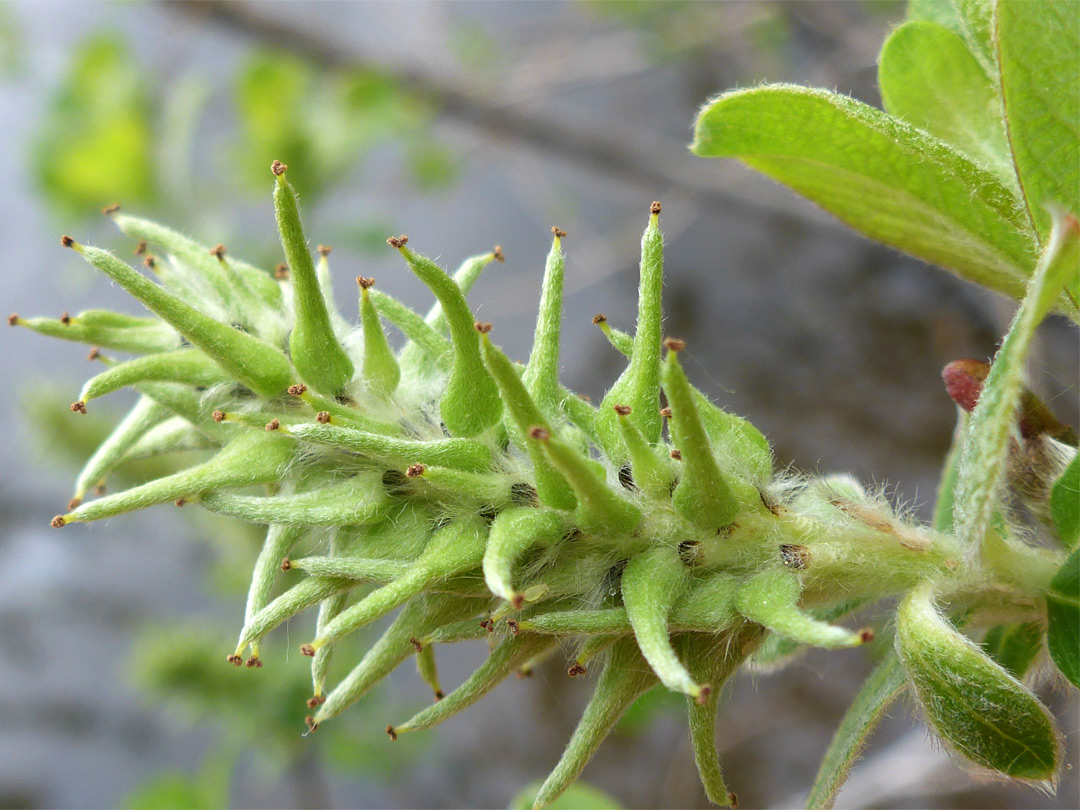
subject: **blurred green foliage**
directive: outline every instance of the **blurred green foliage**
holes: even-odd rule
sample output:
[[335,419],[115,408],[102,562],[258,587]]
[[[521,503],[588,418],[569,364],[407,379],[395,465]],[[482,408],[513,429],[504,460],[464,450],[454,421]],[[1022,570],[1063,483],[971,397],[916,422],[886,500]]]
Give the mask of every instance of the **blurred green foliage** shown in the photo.
[[[395,149],[400,172],[419,192],[437,192],[452,186],[460,175],[460,157],[432,134],[433,107],[401,87],[394,78],[375,71],[326,71],[279,50],[259,49],[246,55],[224,86],[197,67],[173,81],[145,68],[124,41],[110,34],[92,34],[75,50],[33,138],[33,163],[38,183],[49,202],[64,219],[92,216],[104,205],[117,201],[184,222],[204,208],[192,181],[195,165],[210,165],[232,185],[254,196],[266,193],[269,163],[278,158],[297,168],[298,190],[311,203],[351,176],[377,148]],[[225,137],[203,144],[200,130],[210,106],[224,103],[230,114],[218,117],[228,128]],[[14,55],[14,38],[0,33],[0,70]],[[222,144],[220,154],[206,153]],[[0,31],[5,27],[0,6]]]
[[107,35],[97,35],[87,39],[73,55],[67,74],[56,89],[34,144],[34,165],[42,189],[50,201],[65,213],[84,214],[116,199],[139,203],[149,202],[155,192],[149,96],[140,72],[123,40]]

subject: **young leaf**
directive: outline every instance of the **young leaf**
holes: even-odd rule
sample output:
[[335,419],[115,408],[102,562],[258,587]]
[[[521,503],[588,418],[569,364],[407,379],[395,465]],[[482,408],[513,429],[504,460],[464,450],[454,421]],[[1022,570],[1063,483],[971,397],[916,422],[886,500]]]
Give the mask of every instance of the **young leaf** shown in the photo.
[[1047,598],[1048,629],[1047,636],[1049,650],[1051,657],[1059,669],[1074,686],[1080,687],[1080,548],[1072,553],[1052,580]]
[[888,709],[903,692],[907,684],[902,666],[895,652],[890,651],[869,676],[844,715],[825,754],[807,799],[806,806],[815,810],[831,808],[858,755]]
[[982,647],[993,659],[1018,679],[1022,679],[1041,649],[1043,638],[1043,628],[1040,622],[1025,622],[998,625],[990,629],[983,638]]
[[961,37],[988,76],[997,77],[998,71],[993,38],[993,9],[995,0],[908,0],[907,20],[930,22],[942,26]]
[[1080,541],[1080,456],[1076,456],[1052,487],[1050,505],[1051,515],[1060,540],[1068,549],[1076,548]]
[[[1029,213],[1042,239],[1048,238],[1053,223],[1045,207],[1049,203],[1064,206],[1073,216],[1080,214],[1080,136],[1077,123],[1080,119],[1080,5],[1074,0],[1026,0],[1022,2],[997,2],[996,7],[996,36],[1000,62],[1000,77],[1006,124],[1014,162]],[[1069,288],[1076,296],[1078,281],[1072,281]]]
[[702,157],[733,157],[787,185],[869,237],[956,272],[966,278],[1017,298],[1023,296],[1024,284],[1036,263],[1036,246],[1014,195],[993,176],[940,140],[863,103],[827,91],[787,85],[774,85],[728,93],[709,103],[698,117],[692,150]]
[[1067,279],[1077,272],[1077,252],[1080,227],[1075,219],[1067,215],[1057,217],[1054,230],[1028,286],[1028,292],[995,358],[975,408],[967,422],[967,432],[962,449],[959,474],[955,491],[956,536],[970,548],[977,548],[982,542],[990,523],[1005,470],[1016,411],[1024,389],[1023,371],[1025,359],[1035,332]]
[[1062,757],[1057,732],[1049,712],[1028,689],[953,627],[935,608],[928,582],[912,591],[901,603],[897,616],[896,650],[930,724],[958,752],[979,765],[1014,778],[1053,785]]
[[884,106],[889,113],[924,130],[957,148],[994,173],[1003,184],[1015,189],[1016,176],[1006,139],[998,89],[961,37],[939,25],[927,22],[908,22],[895,29],[886,41],[879,57],[878,80]]

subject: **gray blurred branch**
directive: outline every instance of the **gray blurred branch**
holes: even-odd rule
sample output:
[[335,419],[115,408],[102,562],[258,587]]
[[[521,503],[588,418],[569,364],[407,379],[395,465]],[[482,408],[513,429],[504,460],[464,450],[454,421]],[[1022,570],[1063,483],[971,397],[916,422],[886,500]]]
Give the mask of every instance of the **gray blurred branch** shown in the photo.
[[612,134],[616,127],[585,128],[545,115],[516,109],[513,100],[488,91],[480,92],[450,77],[417,67],[382,64],[344,47],[318,30],[308,30],[280,21],[264,10],[274,5],[243,2],[206,2],[186,0],[174,6],[220,27],[298,54],[323,68],[372,71],[394,78],[403,88],[435,105],[442,115],[475,128],[492,138],[528,146],[558,158],[639,186],[655,195],[659,189],[684,195],[728,217],[768,220],[779,227],[830,224],[832,219],[776,205],[750,195],[731,193],[730,187],[740,185],[739,178],[718,161],[704,167],[689,157],[684,144],[640,134],[616,139]]

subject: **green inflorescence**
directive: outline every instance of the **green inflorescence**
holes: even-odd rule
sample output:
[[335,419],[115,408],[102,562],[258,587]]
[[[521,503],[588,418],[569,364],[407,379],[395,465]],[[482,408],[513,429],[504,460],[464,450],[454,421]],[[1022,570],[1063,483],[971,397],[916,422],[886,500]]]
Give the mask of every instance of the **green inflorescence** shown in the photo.
[[[72,410],[83,413],[94,398],[130,386],[141,398],[80,473],[69,511],[53,519],[54,527],[100,519],[164,502],[193,504],[267,526],[266,543],[256,563],[233,665],[261,666],[265,635],[306,608],[318,608],[317,628],[301,649],[313,658],[312,730],[346,709],[411,656],[438,702],[387,730],[391,738],[430,727],[467,708],[514,671],[525,671],[560,647],[573,649],[572,677],[601,663],[602,673],[580,724],[537,798],[538,808],[556,799],[573,781],[634,699],[658,684],[685,695],[695,760],[710,800],[732,806],[715,751],[715,717],[725,682],[746,662],[765,663],[802,647],[847,648],[868,642],[874,632],[836,625],[859,607],[929,586],[943,602],[958,594],[970,616],[985,608],[1016,621],[1039,617],[1030,582],[998,575],[970,557],[952,535],[913,523],[846,477],[803,478],[774,472],[770,446],[754,426],[714,405],[691,385],[679,361],[686,344],[663,335],[661,206],[653,202],[642,241],[638,323],[632,336],[595,320],[629,363],[597,409],[558,383],[566,233],[554,228],[533,349],[525,366],[512,362],[491,339],[492,324],[476,322],[464,295],[500,250],[470,258],[454,276],[410,248],[404,235],[387,240],[439,301],[425,318],[360,278],[360,325],[347,333],[329,293],[327,249],[315,268],[284,164],[274,162],[274,199],[287,267],[272,275],[169,230],[110,209],[121,230],[160,248],[168,257],[146,259],[159,284],[107,251],[63,240],[144,304],[158,319],[92,311],[59,321],[12,318],[13,325],[136,355],[89,380]],[[213,457],[172,475],[82,502],[125,459],[216,447]],[[434,653],[440,644],[490,638],[492,651],[463,684],[443,696]],[[335,643],[397,609],[397,617],[359,662],[331,658]],[[1025,769],[1024,778],[1048,781],[1057,762],[1055,742]],[[934,640],[951,638],[927,601],[921,615],[908,611],[901,629],[910,637],[922,614],[934,617]],[[984,680],[993,681],[997,671],[975,650],[957,646],[954,669],[976,659]],[[383,318],[398,327],[408,341],[395,353],[383,330]],[[937,660],[931,645],[904,661]],[[941,666],[915,684],[932,689]],[[296,548],[318,549],[290,561]],[[1022,685],[1007,686],[1026,701]]]

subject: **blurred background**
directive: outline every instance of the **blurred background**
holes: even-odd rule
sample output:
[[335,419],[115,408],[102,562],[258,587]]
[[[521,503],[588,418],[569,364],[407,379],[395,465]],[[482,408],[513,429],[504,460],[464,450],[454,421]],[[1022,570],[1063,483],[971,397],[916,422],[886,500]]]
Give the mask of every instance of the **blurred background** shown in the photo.
[[[2,308],[29,316],[98,307],[138,308],[57,243],[61,233],[126,252],[132,248],[98,213],[113,201],[260,263],[279,261],[271,202],[270,160],[285,160],[302,198],[310,238],[336,248],[330,261],[341,303],[355,299],[354,275],[362,273],[417,308],[429,297],[382,241],[389,233],[408,233],[417,249],[451,264],[501,243],[508,258],[481,280],[470,300],[514,357],[526,353],[552,224],[569,231],[563,379],[596,399],[618,372],[620,359],[589,322],[601,310],[621,329],[634,323],[638,241],[652,199],[662,199],[667,249],[667,332],[687,338],[691,378],[724,406],[751,419],[773,440],[778,464],[814,471],[848,471],[882,485],[926,517],[956,414],[938,379],[941,366],[958,356],[989,358],[1012,313],[1011,303],[854,235],[803,201],[734,164],[693,158],[686,149],[695,110],[709,95],[739,85],[778,80],[825,86],[877,105],[874,58],[886,32],[904,13],[899,2],[160,3],[0,2],[0,255]],[[309,669],[290,640],[309,631],[295,622],[267,645],[263,670],[237,672],[223,662],[238,632],[257,536],[240,524],[166,508],[58,533],[47,522],[67,502],[75,470],[128,403],[120,394],[78,418],[66,408],[90,370],[81,347],[10,329],[3,333],[0,449],[0,807],[506,807],[523,784],[543,777],[557,759],[589,691],[588,679],[568,680],[560,659],[528,681],[514,681],[437,730],[389,745],[382,729],[429,699],[410,664],[353,710],[308,739],[301,736]],[[744,807],[787,807],[801,803],[834,727],[874,660],[865,650],[805,655],[780,675],[742,674],[720,716],[725,770]],[[901,704],[880,730],[838,802],[841,807],[1076,807],[1079,784],[1071,765],[1056,797],[988,781],[954,765]],[[638,704],[584,774],[625,807],[704,807],[678,701],[658,694]],[[1053,319],[1043,329],[1032,382],[1066,422],[1077,424],[1078,349],[1074,331]],[[484,654],[483,646],[459,645],[439,657],[445,685],[457,684]],[[1048,696],[1078,756],[1076,694]],[[130,481],[156,472],[146,467],[127,471]]]

